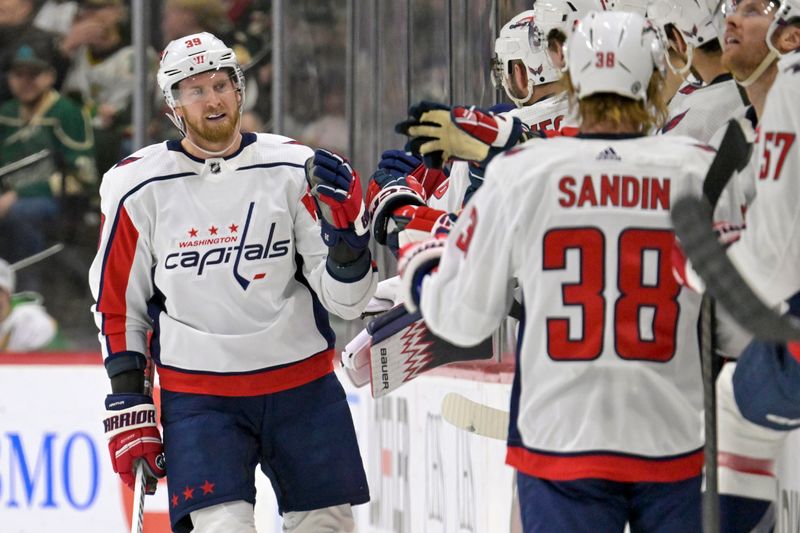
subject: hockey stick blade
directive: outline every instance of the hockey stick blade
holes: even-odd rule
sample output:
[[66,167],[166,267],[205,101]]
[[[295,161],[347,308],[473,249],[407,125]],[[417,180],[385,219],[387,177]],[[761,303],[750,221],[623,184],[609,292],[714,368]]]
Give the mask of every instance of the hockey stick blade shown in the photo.
[[133,504],[131,519],[131,533],[143,533],[144,505],[146,491],[146,478],[144,470],[144,465],[140,459],[136,464],[135,486]]
[[755,293],[736,269],[719,243],[711,228],[711,208],[705,200],[694,197],[682,197],[672,207],[671,214],[674,228],[685,254],[690,260],[695,270],[705,283],[707,292],[721,304],[740,325],[762,340],[781,342],[800,338],[800,321],[794,317],[781,315],[767,306]]
[[485,437],[498,440],[506,440],[509,426],[509,412],[491,407],[471,400],[458,393],[448,393],[442,401],[441,412],[443,419],[457,428]]

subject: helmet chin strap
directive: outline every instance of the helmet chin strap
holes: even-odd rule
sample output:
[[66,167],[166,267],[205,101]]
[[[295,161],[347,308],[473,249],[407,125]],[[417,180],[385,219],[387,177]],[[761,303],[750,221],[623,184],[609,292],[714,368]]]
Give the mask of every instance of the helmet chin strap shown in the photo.
[[526,96],[520,99],[514,96],[510,88],[510,79],[506,75],[505,82],[505,90],[510,99],[514,102],[517,107],[520,108],[524,107],[533,95],[534,88],[534,84],[533,80],[529,76],[528,80],[528,84]]
[[758,80],[765,71],[779,56],[771,49],[755,70],[744,80],[736,80],[739,85],[746,88],[753,84],[757,80]]
[[692,63],[693,57],[693,46],[687,46],[687,59],[684,67],[680,68],[676,68],[671,62],[669,53],[665,53],[665,58],[668,66],[672,72],[682,77],[684,77],[690,71]]

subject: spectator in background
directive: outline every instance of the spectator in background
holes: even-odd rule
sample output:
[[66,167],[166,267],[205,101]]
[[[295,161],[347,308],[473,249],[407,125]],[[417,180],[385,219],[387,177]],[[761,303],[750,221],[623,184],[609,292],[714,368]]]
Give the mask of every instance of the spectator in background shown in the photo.
[[[240,31],[236,32],[228,14],[228,7],[224,0],[165,0],[161,20],[161,32],[165,44],[186,35],[204,32],[208,32],[218,36],[225,42],[230,42],[239,63],[246,72],[250,66],[252,56],[247,44],[246,35]],[[158,93],[155,96],[155,109],[161,109],[150,125],[150,133],[152,138],[181,138],[166,116],[170,111],[165,102],[162,94]],[[245,113],[252,109],[259,98],[260,90],[258,82],[255,78],[246,79],[246,93],[248,97],[244,104]],[[245,115],[240,126],[243,131],[262,132],[264,129],[246,129]]]
[[164,42],[167,43],[186,35],[207,31],[219,36],[229,38],[232,31],[232,25],[227,15],[226,6],[222,0],[166,0],[164,4],[163,13],[161,20],[161,29]]
[[240,130],[246,132],[253,132],[258,133],[264,131],[263,126],[263,121],[259,115],[254,111],[247,111],[242,114],[240,125]]
[[58,330],[56,322],[47,312],[42,305],[41,297],[36,293],[14,294],[15,286],[15,273],[6,261],[0,258],[0,352],[23,352],[57,348]]
[[[41,43],[52,43],[53,35],[33,26],[32,22],[37,12],[35,0],[0,0],[0,103],[8,100],[11,96],[7,80],[7,74],[11,60],[21,41]],[[60,59],[52,65],[57,73],[56,80],[62,80],[68,64],[65,60]]]
[[[11,60],[8,78],[13,98],[0,105],[0,211],[0,254],[13,262],[43,250],[45,243],[45,227],[56,221],[60,209],[59,196],[85,194],[94,187],[97,177],[94,161],[93,138],[88,116],[73,102],[63,97],[53,87],[57,76],[52,65],[52,49],[45,41],[22,42],[15,50]],[[25,288],[35,288],[35,279],[25,279],[32,284]]]
[[[73,62],[63,85],[64,94],[75,97],[90,109],[97,151],[97,167],[100,172],[105,172],[125,154],[130,153],[131,123],[132,94],[136,81],[134,77],[134,50],[130,43],[127,10],[121,0],[82,0],[70,31],[61,42],[61,52],[72,58]],[[150,51],[152,63],[155,70],[156,57],[155,52]]]

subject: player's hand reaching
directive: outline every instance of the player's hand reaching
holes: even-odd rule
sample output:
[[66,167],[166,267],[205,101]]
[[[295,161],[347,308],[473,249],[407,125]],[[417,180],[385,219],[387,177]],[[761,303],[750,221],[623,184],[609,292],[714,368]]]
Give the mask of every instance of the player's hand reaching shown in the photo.
[[372,176],[368,185],[366,201],[375,239],[381,245],[387,245],[387,235],[391,231],[392,213],[399,208],[406,206],[425,206],[425,196],[421,186],[413,177],[405,175],[396,176],[383,169],[379,168]]
[[156,411],[152,399],[149,395],[138,393],[118,393],[106,395],[106,414],[103,422],[113,468],[129,488],[134,489],[136,463],[141,460],[144,464],[147,481],[146,494],[155,494],[158,479],[166,475],[164,460],[162,439],[156,421]]
[[410,118],[396,125],[396,131],[410,137],[410,145],[412,153],[419,153],[428,168],[441,168],[445,162],[453,159],[479,162],[526,139],[527,130],[519,119],[490,113],[474,107],[457,106],[452,108],[444,105],[430,102],[422,102],[413,106],[409,110]]
[[442,169],[438,168],[435,169],[426,167],[422,160],[409,152],[400,150],[386,150],[381,155],[381,159],[378,165],[378,170],[383,170],[395,177],[401,177],[410,176],[416,179],[420,184],[424,192],[424,196],[427,200],[433,195],[435,191],[449,176],[447,168]]
[[341,241],[354,250],[362,250],[367,247],[369,240],[369,216],[365,209],[359,176],[346,160],[338,155],[323,149],[318,149],[313,156],[306,161],[306,177],[311,193],[315,200],[321,218],[323,239],[328,247],[334,247]]
[[424,241],[410,243],[400,249],[398,260],[398,274],[402,280],[400,290],[404,304],[409,313],[416,312],[420,301],[422,283],[425,277],[433,272],[438,268],[439,262],[443,253],[446,240],[442,238],[435,238]]
[[394,177],[403,177],[412,174],[417,167],[422,164],[422,160],[418,157],[408,152],[401,150],[386,150],[381,155],[381,159],[378,165],[378,169],[382,169]]

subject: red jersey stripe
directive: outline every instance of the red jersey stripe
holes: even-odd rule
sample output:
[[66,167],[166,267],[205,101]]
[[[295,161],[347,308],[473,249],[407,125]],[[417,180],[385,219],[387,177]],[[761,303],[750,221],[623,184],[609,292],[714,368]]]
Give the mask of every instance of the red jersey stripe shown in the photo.
[[738,472],[771,477],[775,477],[774,470],[774,461],[770,459],[762,459],[734,454],[720,451],[718,454],[718,463],[720,467],[725,467]]
[[506,463],[524,473],[539,478],[556,481],[567,481],[588,478],[597,478],[620,482],[671,482],[684,480],[700,475],[703,463],[703,454],[702,450],[675,459],[657,460],[636,457],[605,454],[590,454],[578,456],[557,456],[536,453],[520,447],[509,446],[507,450]]
[[258,373],[231,375],[187,373],[178,370],[158,367],[159,382],[162,389],[175,392],[224,396],[256,396],[278,392],[300,386],[320,378],[333,371],[333,362],[334,350],[330,349],[298,362],[276,369],[268,369]]
[[109,251],[104,270],[101,293],[97,308],[104,316],[102,332],[107,338],[110,353],[122,352],[127,350],[126,336],[126,294],[139,234],[132,222],[124,207],[120,211]]

